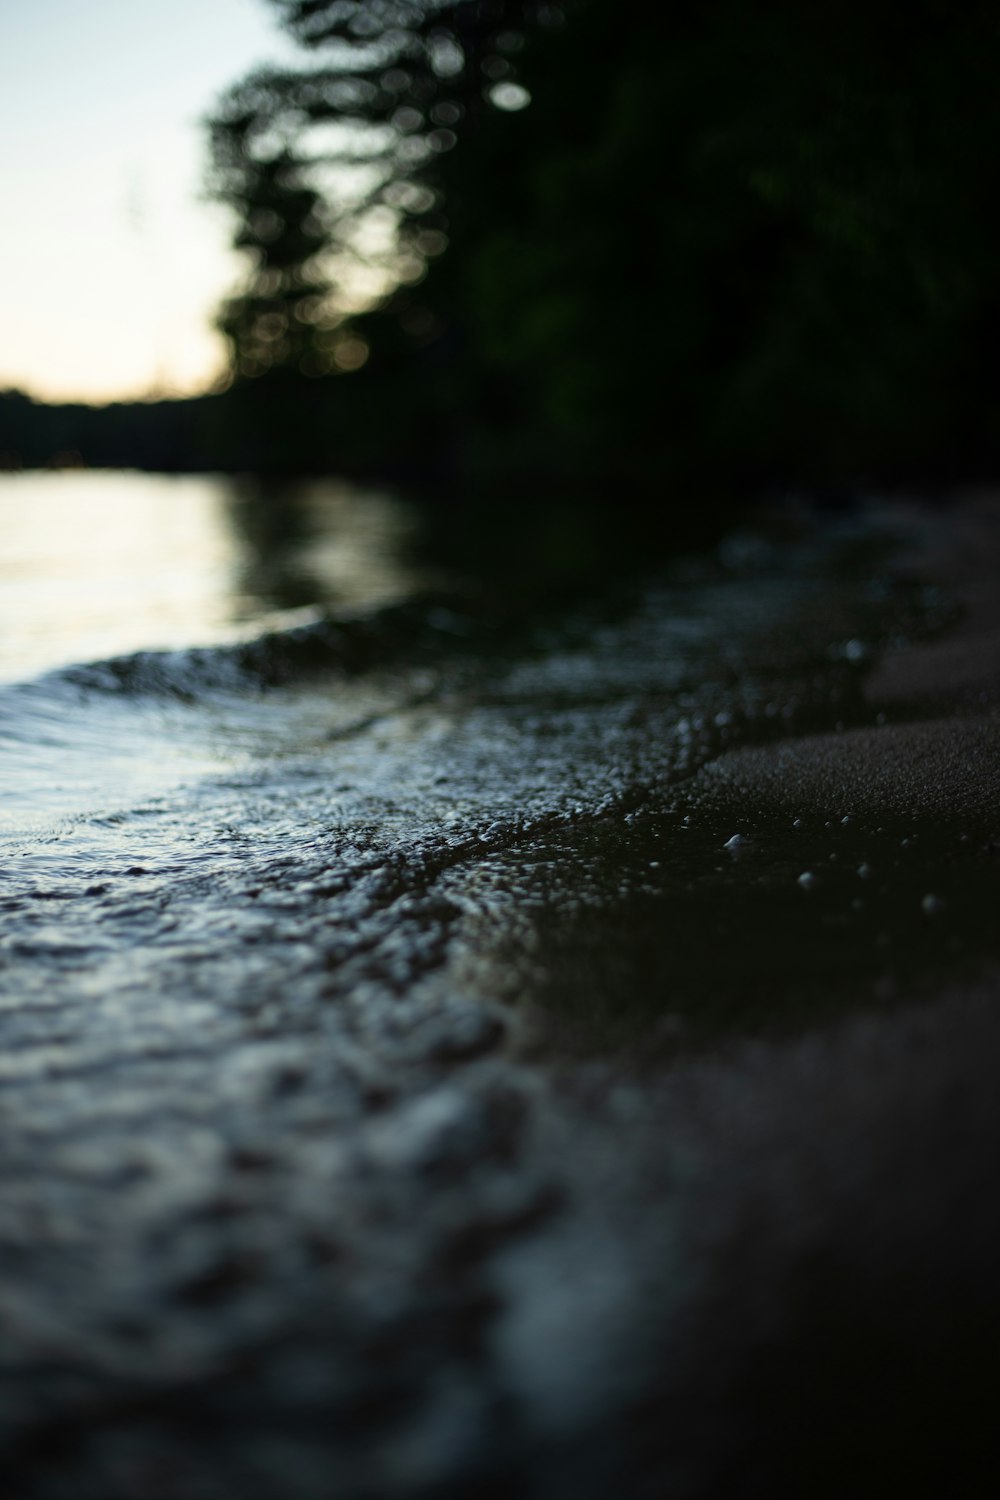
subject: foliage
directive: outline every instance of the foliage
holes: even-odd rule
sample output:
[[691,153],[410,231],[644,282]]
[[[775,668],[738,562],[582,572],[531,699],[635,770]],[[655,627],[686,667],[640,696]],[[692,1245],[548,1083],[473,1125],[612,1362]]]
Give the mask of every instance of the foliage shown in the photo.
[[236,246],[250,253],[252,268],[247,287],[227,304],[220,319],[241,375],[292,369],[308,376],[359,368],[367,351],[355,333],[336,334],[352,313],[376,305],[392,290],[421,280],[430,259],[444,251],[448,233],[438,164],[462,136],[473,134],[484,111],[517,96],[512,58],[523,45],[525,28],[543,22],[553,9],[534,0],[272,0],[292,33],[309,49],[322,51],[323,65],[298,71],[260,70],[228,91],[209,123],[212,155],[211,189],[237,213]]
[[[885,0],[823,0],[807,9],[784,0],[761,10],[735,0],[661,6],[632,26],[608,0],[572,0],[564,9],[512,0],[272,0],[320,66],[253,78],[233,90],[216,117],[219,187],[248,225],[262,198],[253,177],[289,160],[318,197],[306,215],[324,226],[321,261],[330,277],[325,308],[334,325],[350,314],[373,359],[361,392],[330,398],[330,414],[369,403],[386,414],[386,442],[400,440],[409,460],[470,472],[526,471],[571,481],[596,473],[653,484],[701,465],[756,476],[956,463],[958,446],[992,452],[1000,436],[989,343],[998,319],[992,218],[1000,129],[993,96],[999,25],[990,6],[917,0],[903,19]],[[275,342],[274,353],[306,370],[299,346]],[[301,239],[298,278],[318,263]],[[247,347],[243,324],[228,325],[238,352]]]
[[[525,60],[524,78],[535,100],[514,133],[481,143],[475,161],[456,162],[465,216],[453,267],[481,361],[513,387],[521,414],[553,468],[572,452],[579,468],[662,474],[717,464],[754,476],[962,464],[961,444],[996,444],[997,381],[984,356],[997,321],[995,202],[1000,120],[995,104],[998,22],[991,7],[915,4],[904,19],[886,3],[749,6],[733,0],[706,0],[702,5],[661,7],[638,28],[625,27],[611,5],[596,2],[575,12],[564,36]],[[476,192],[473,170],[492,183],[489,202]]]
[[328,288],[315,260],[324,239],[318,194],[303,182],[302,168],[290,151],[283,149],[260,161],[248,158],[240,163],[240,219],[235,244],[253,257],[253,273],[246,289],[224,305],[217,322],[233,348],[236,372],[253,377],[274,368],[297,368],[304,373],[323,374],[330,368],[336,348],[322,314]]
[[1000,18],[986,1],[915,0],[904,12],[886,0],[677,1],[631,14],[603,0],[270,0],[304,48],[302,69],[259,72],[232,87],[211,119],[212,189],[231,208],[251,272],[219,318],[233,348],[234,388],[205,407],[219,465],[388,472],[472,484],[595,485],[615,494],[699,483],[829,481],[992,472],[1000,458],[1000,379],[993,351],[1000,323],[995,206],[998,197]]

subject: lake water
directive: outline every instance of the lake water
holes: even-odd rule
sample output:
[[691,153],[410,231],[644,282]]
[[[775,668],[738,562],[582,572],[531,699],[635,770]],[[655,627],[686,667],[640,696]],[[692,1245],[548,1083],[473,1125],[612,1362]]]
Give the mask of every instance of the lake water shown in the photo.
[[141,650],[213,644],[284,622],[290,613],[320,606],[335,609],[369,608],[405,597],[421,585],[422,575],[405,555],[418,523],[411,509],[390,495],[330,481],[277,488],[221,477],[169,477],[132,473],[59,472],[0,475],[0,680],[19,680],[50,668]]
[[[927,874],[916,858],[859,912],[857,865],[900,863],[899,828],[864,829],[803,802],[799,828],[762,808],[684,803],[685,787],[726,748],[874,721],[858,685],[869,653],[920,618],[843,526],[738,533],[688,559],[655,554],[653,519],[637,521],[628,566],[610,565],[624,516],[586,526],[564,508],[503,517],[470,548],[465,514],[332,482],[276,492],[230,480],[95,474],[5,476],[0,482],[0,1463],[8,1493],[43,1500],[327,1499],[334,1494],[402,1500],[481,1493],[492,1468],[555,1452],[548,1482],[489,1494],[571,1493],[593,1500],[624,1491],[609,1477],[617,1439],[646,1396],[635,1383],[673,1339],[674,1186],[691,1176],[682,1132],[649,1123],[647,1179],[627,1188],[643,1094],[606,1085],[588,1057],[638,1036],[653,1055],[686,1033],[751,1027],[760,1007],[819,1007],[827,971],[851,994],[885,961],[881,933],[918,908]],[[538,1046],[584,1062],[552,1089],[525,1061]],[[930,927],[904,945],[915,970],[936,962]],[[798,882],[806,846],[829,872],[807,896]]]

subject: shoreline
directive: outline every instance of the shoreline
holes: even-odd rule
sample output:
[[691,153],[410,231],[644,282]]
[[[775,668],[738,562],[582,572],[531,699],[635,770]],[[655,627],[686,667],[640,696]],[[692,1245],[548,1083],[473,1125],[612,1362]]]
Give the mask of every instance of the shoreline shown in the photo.
[[[17,850],[1,915],[2,1140],[0,1446],[12,1490],[45,1500],[146,1500],[261,1500],[525,1500],[698,1500],[943,1494],[992,1459],[991,1393],[1000,1345],[994,1157],[1000,1148],[998,962],[995,916],[998,766],[989,573],[1000,553],[994,520],[959,506],[951,519],[909,508],[861,527],[861,563],[820,545],[783,553],[753,534],[619,611],[569,616],[563,633],[494,650],[460,640],[451,673],[394,665],[373,713],[374,678],[337,673],[233,707],[268,722],[271,749],[112,816],[82,817]],[[886,575],[887,534],[914,583],[897,601]]]

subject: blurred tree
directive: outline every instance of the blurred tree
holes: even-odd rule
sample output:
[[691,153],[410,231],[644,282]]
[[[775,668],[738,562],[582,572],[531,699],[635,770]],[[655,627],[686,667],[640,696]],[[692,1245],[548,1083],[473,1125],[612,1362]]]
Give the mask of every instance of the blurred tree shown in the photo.
[[1000,383],[991,353],[1000,315],[995,279],[1000,114],[994,101],[1000,20],[986,1],[913,0],[904,16],[887,0],[779,0],[764,9],[742,0],[677,0],[630,24],[605,0],[271,0],[319,66],[247,78],[221,102],[212,125],[217,194],[234,207],[259,279],[224,312],[241,368],[352,369],[372,350],[362,376],[311,409],[342,413],[333,462],[374,444],[369,460],[450,462],[458,472],[651,485],[699,468],[759,477],[843,475],[930,465],[961,467],[970,454],[1000,452]]
[[[473,317],[478,358],[516,383],[534,453],[589,473],[597,462],[624,474],[716,465],[758,473],[837,471],[959,458],[957,445],[997,437],[997,380],[982,358],[997,317],[995,213],[1000,137],[993,79],[1000,56],[1000,25],[994,7],[918,0],[903,17],[886,0],[755,7],[738,0],[661,7],[630,28],[609,3],[578,5],[557,44],[525,54],[523,78],[534,100],[519,132],[495,133],[452,169],[453,237],[463,252],[447,270],[462,281],[455,298]],[[475,170],[492,184],[489,202],[469,178]]]
[[[556,10],[538,0],[272,0],[290,31],[308,50],[322,50],[324,65],[299,71],[260,70],[228,91],[209,121],[212,158],[209,188],[237,215],[236,246],[253,256],[248,285],[224,307],[219,323],[230,340],[237,374],[293,369],[309,375],[360,367],[367,346],[346,325],[351,315],[378,305],[397,288],[417,283],[447,244],[447,217],[438,163],[490,108],[511,109],[522,103],[514,61],[531,26],[550,24]],[[429,332],[434,320],[401,298],[397,311],[413,335]]]
[[241,376],[258,376],[274,370],[293,369],[317,376],[330,369],[335,351],[334,330],[324,316],[329,294],[328,282],[317,266],[317,254],[325,239],[319,195],[303,182],[301,165],[286,147],[258,160],[243,151],[238,124],[218,125],[214,139],[217,163],[227,162],[232,204],[241,211],[234,245],[252,256],[252,268],[245,288],[225,303],[216,322],[231,344],[234,371]]

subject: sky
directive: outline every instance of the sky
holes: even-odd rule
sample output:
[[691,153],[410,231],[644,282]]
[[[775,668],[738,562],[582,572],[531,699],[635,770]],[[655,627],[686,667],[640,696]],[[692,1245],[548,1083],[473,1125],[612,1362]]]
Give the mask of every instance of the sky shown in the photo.
[[210,326],[214,309],[241,277],[241,261],[229,248],[230,223],[224,210],[202,198],[207,148],[200,120],[223,91],[257,64],[301,64],[305,58],[281,34],[265,0],[0,0],[0,389],[19,388],[40,399],[95,402],[197,392],[208,388],[224,368],[224,344]]

